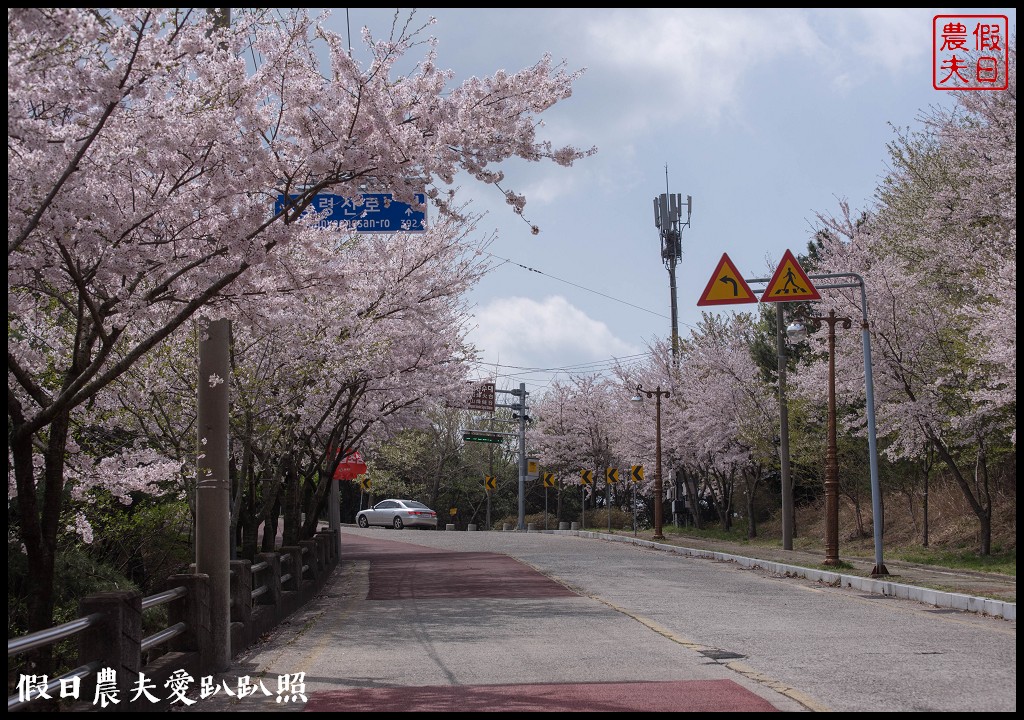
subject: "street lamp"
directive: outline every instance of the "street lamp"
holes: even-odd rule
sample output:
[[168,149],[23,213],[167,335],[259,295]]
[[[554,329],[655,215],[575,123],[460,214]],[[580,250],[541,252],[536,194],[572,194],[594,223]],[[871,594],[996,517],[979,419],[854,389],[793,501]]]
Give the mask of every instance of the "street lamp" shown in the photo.
[[[882,508],[877,449],[873,377],[871,353],[870,328],[866,284],[860,274],[849,272],[840,272],[809,275],[808,278],[815,281],[817,290],[853,288],[859,290],[864,374],[865,379],[867,436],[872,502],[875,563],[870,574],[873,577],[887,576],[889,573],[883,561],[883,531]],[[770,278],[757,278],[746,281],[750,283],[768,283]],[[818,280],[825,280],[829,284],[818,284]],[[788,444],[783,440],[783,445],[788,448]]]
[[[839,565],[838,536],[838,468],[836,430],[835,371],[835,325],[841,322],[845,330],[852,326],[852,319],[845,317],[837,316],[834,310],[830,310],[828,316],[815,316],[799,308],[795,314],[798,320],[806,321],[815,329],[820,328],[822,322],[828,323],[828,358],[829,362],[828,385],[828,413],[825,488],[826,507],[825,558],[824,565],[831,566]],[[794,342],[806,338],[807,332],[805,325],[795,323],[787,329],[787,334]]]
[[656,457],[654,493],[655,497],[654,512],[654,540],[664,539],[662,532],[662,501],[663,490],[661,466],[661,428],[660,419],[661,397],[669,398],[670,394],[668,390],[662,391],[660,385],[654,390],[644,390],[639,383],[636,388],[636,395],[631,399],[635,402],[642,402],[645,394],[647,398],[656,397]]

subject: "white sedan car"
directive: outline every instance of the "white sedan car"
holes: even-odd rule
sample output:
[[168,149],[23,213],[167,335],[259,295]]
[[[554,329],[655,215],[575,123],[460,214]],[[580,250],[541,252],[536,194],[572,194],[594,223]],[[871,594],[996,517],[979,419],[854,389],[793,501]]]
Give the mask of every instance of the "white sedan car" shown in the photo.
[[416,501],[401,499],[386,499],[367,509],[357,513],[356,520],[359,527],[364,528],[376,525],[401,529],[405,527],[436,528],[437,524],[437,513],[425,505]]

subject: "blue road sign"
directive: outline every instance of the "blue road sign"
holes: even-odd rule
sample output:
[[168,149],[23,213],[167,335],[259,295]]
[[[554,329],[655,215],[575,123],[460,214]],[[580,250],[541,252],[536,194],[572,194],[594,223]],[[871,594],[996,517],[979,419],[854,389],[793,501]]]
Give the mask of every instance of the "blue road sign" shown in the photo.
[[[363,193],[358,201],[340,195],[324,194],[317,194],[303,215],[311,212],[326,213],[317,223],[321,228],[336,224],[339,228],[368,233],[422,232],[426,229],[426,210],[417,210],[408,204],[393,200],[391,193]],[[285,200],[284,195],[279,195],[274,207],[275,215],[283,209]],[[425,203],[425,196],[417,193],[417,200],[421,203]]]

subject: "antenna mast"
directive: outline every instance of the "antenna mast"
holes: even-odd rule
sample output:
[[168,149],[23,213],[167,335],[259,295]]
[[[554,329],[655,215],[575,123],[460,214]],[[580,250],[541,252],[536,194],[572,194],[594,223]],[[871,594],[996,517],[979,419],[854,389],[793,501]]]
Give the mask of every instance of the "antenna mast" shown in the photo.
[[668,167],[665,163],[666,193],[654,199],[655,224],[659,231],[661,243],[661,254],[663,262],[669,272],[671,300],[672,348],[673,363],[678,365],[678,319],[676,273],[676,267],[681,259],[681,238],[683,227],[690,227],[690,218],[692,210],[692,197],[687,194],[686,211],[687,218],[685,222],[681,219],[683,206],[680,194],[669,194],[668,189]]

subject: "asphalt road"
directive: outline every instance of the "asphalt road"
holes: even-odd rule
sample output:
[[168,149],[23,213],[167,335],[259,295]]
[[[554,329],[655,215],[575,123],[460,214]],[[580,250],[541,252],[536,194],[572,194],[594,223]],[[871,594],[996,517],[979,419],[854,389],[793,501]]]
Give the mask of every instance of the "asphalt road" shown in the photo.
[[[218,694],[187,708],[200,711],[331,710],[445,710],[908,711],[1016,711],[1016,622],[768,574],[764,570],[591,539],[535,533],[434,532],[343,529],[342,564],[323,593],[261,643],[241,653],[222,679],[232,685],[242,676],[262,679],[269,691],[240,699]],[[277,694],[279,680],[304,672],[301,697]]]

